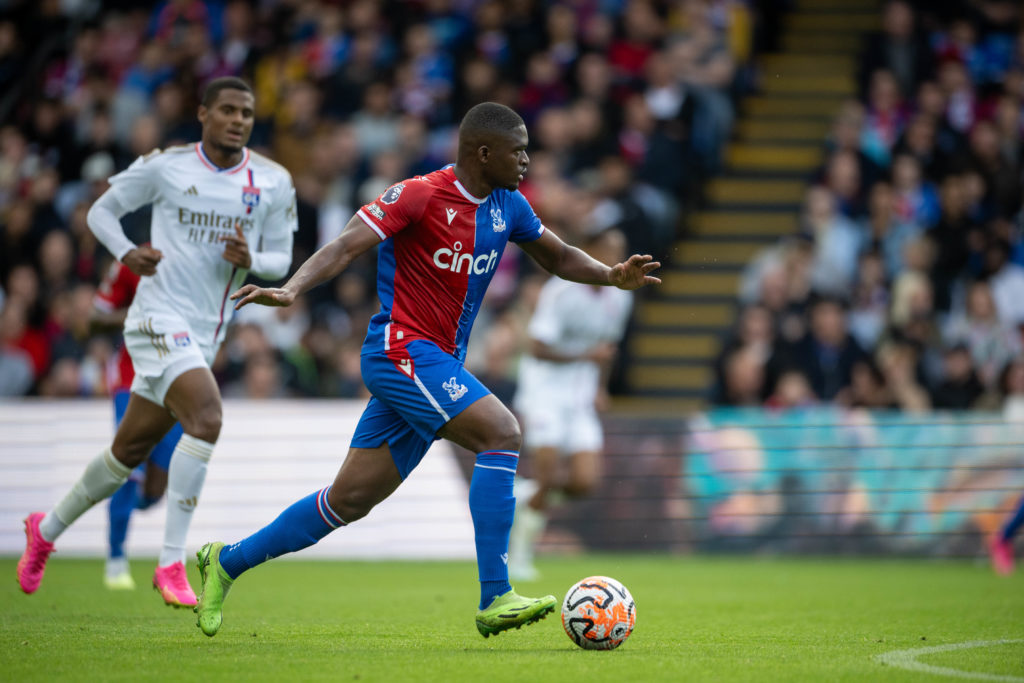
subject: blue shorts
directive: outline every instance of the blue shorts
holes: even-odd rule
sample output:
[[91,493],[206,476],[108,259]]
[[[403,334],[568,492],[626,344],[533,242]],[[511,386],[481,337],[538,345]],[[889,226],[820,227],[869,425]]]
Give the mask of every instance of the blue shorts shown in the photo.
[[[153,449],[147,460],[164,470],[168,470],[172,454],[183,432],[182,425],[178,421]],[[126,410],[131,393],[127,391],[119,391],[114,395],[115,425],[120,425]]]
[[393,459],[403,480],[420,462],[442,426],[475,402],[491,392],[465,368],[462,362],[427,340],[413,340],[401,349],[385,352],[364,352],[361,358],[362,379],[373,395],[359,421],[351,445],[356,448],[377,448],[387,441]]

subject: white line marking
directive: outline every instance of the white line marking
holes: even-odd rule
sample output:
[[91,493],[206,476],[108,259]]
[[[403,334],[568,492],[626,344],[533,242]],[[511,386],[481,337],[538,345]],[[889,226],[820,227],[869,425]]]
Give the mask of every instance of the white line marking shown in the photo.
[[987,641],[974,641],[922,648],[914,648],[894,651],[874,656],[877,662],[912,671],[968,679],[992,681],[1000,681],[1010,683],[1024,683],[1024,677],[1009,675],[1004,675],[965,671],[947,667],[931,665],[917,661],[917,657],[945,652],[1007,644],[1022,643],[1022,639],[1004,639]]

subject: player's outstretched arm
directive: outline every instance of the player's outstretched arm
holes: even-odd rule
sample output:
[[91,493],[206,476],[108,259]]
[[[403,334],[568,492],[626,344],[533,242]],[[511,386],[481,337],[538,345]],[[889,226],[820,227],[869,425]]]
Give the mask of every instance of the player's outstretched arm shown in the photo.
[[237,310],[250,303],[272,306],[289,306],[297,297],[316,286],[337,276],[357,257],[380,242],[380,238],[359,217],[353,217],[338,237],[325,245],[304,262],[293,276],[280,288],[259,287],[252,284],[245,285],[231,295],[231,299],[236,301],[235,309]]
[[589,284],[614,286],[626,290],[633,290],[651,284],[659,284],[662,280],[649,274],[662,265],[649,255],[633,255],[626,261],[610,267],[596,260],[580,249],[566,244],[549,230],[545,230],[541,237],[531,242],[521,243],[520,247],[536,261],[540,266],[552,274],[567,280]]

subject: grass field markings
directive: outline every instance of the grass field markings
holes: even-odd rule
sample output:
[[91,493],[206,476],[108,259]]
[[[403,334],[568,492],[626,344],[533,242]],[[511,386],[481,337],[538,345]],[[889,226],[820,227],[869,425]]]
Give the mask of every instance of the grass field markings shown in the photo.
[[912,648],[875,655],[874,659],[880,663],[889,665],[907,670],[944,676],[976,680],[997,681],[1009,683],[1024,683],[1024,677],[1017,676],[964,671],[948,667],[929,665],[916,660],[921,656],[945,652],[1024,642],[1021,638],[984,641],[972,641],[922,648]]

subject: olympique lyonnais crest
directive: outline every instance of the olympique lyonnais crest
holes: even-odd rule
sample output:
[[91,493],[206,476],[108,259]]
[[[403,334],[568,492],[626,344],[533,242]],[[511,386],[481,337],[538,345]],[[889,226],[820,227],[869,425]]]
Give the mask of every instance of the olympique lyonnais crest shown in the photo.
[[188,332],[182,332],[174,333],[173,337],[175,345],[179,347],[186,347],[190,345],[191,341]]
[[260,190],[259,188],[247,185],[242,187],[242,202],[247,208],[247,214],[252,212],[252,210],[258,206],[260,198]]
[[492,220],[492,227],[495,233],[499,233],[504,231],[506,227],[506,224],[503,218],[500,207],[496,209],[491,209],[490,213]]

